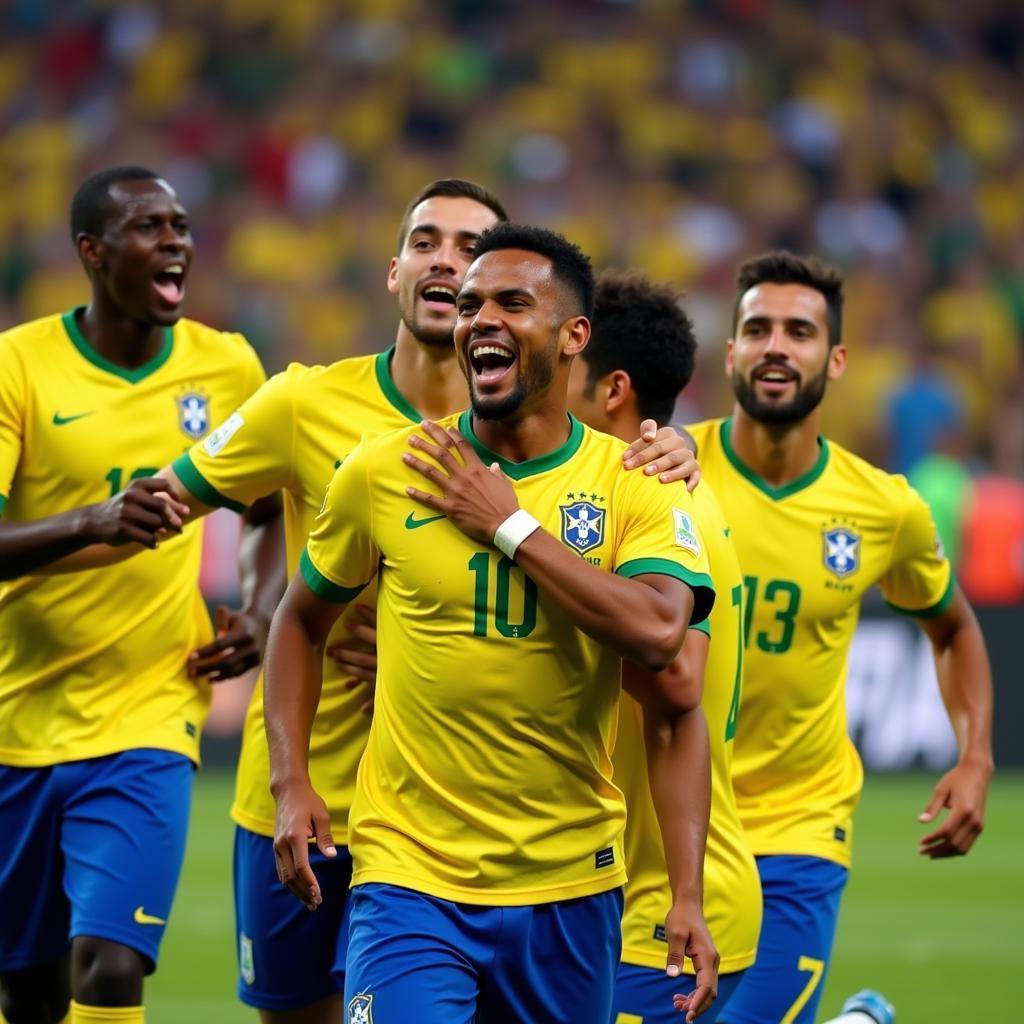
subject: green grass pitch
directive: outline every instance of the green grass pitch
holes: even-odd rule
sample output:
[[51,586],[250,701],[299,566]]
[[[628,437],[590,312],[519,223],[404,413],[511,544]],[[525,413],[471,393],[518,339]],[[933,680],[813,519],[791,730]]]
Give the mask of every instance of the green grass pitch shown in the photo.
[[[869,778],[857,819],[855,865],[843,904],[833,964],[822,1003],[822,1020],[836,1013],[845,995],[863,986],[878,987],[896,1004],[898,1024],[926,1024],[939,1020],[1009,1024],[1024,1020],[1024,775],[1006,775],[995,779],[989,803],[987,831],[969,858],[930,864],[916,855],[917,813],[926,805],[932,782],[924,775]],[[147,1019],[151,1024],[254,1023],[257,1015],[236,1001],[231,874],[232,828],[227,816],[232,784],[228,774],[208,770],[198,777],[187,858],[178,897],[164,945],[159,973],[146,986]]]

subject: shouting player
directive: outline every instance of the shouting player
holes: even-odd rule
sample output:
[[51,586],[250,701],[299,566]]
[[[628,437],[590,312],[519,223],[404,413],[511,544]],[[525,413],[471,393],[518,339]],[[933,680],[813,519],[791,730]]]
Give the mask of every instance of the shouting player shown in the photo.
[[977,621],[954,580],[926,505],[902,478],[881,471],[819,435],[820,407],[828,382],[842,376],[847,354],[841,342],[842,280],[837,271],[784,251],[751,260],[740,269],[732,338],[727,343],[726,370],[737,398],[731,417],[693,426],[704,473],[726,509],[744,576],[745,685],[742,726],[736,734],[733,774],[740,816],[757,859],[764,895],[764,921],[755,965],[748,970],[723,1017],[731,1024],[808,1024],[814,1019],[832,946],[840,898],[851,862],[852,818],[862,785],[862,766],[846,730],[844,686],[847,655],[864,593],[876,583],[893,608],[916,619],[932,641],[940,687],[960,749],[959,763],[939,780],[920,820],[931,823],[947,807],[947,818],[920,840],[920,853],[933,859],[967,854],[982,828],[986,793],[993,767],[991,747],[992,686],[985,645]]
[[[276,614],[267,655],[265,712],[279,825],[275,844],[282,880],[312,910],[322,897],[307,856],[311,830],[322,854],[336,856],[328,813],[307,772],[307,753],[319,692],[319,661],[334,621],[370,580],[379,578],[379,680],[368,746],[359,767],[349,829],[354,872],[346,983],[347,1021],[413,1019],[428,1024],[557,1019],[588,1024],[607,1019],[620,944],[623,800],[611,781],[610,744],[614,733],[622,655],[657,670],[673,659],[689,622],[705,619],[713,597],[688,492],[622,470],[622,445],[566,416],[565,397],[571,359],[586,345],[594,285],[588,260],[559,235],[501,224],[482,235],[458,297],[455,348],[470,387],[472,412],[364,441],[338,469],[296,574]],[[682,894],[669,912],[675,965],[687,949],[701,969],[698,1010],[714,996],[715,956],[697,899],[703,843],[692,843],[693,822],[667,821],[668,855]],[[659,807],[678,807],[680,790],[707,788],[707,766],[678,775],[657,756],[651,774]],[[665,700],[652,690],[643,694],[666,718]],[[689,753],[675,745],[665,753],[680,767]]]
[[[78,188],[71,207],[71,234],[92,287],[89,305],[14,328],[0,336],[0,558],[6,583],[0,586],[0,833],[6,838],[0,872],[0,1008],[11,1023],[63,1021],[72,996],[72,1024],[141,1023],[143,978],[154,969],[182,863],[199,736],[210,700],[209,684],[188,674],[186,656],[212,635],[198,583],[201,536],[196,530],[177,537],[185,509],[160,495],[169,485],[151,476],[259,387],[265,376],[246,340],[180,318],[193,250],[187,215],[167,182],[142,167],[118,167],[93,176]],[[24,576],[95,543],[158,546],[137,558],[101,570],[50,576]]]

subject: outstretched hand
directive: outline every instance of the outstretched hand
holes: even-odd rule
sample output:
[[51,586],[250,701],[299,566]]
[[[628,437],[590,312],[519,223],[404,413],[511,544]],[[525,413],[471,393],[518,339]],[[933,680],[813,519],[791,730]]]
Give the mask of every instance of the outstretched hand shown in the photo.
[[942,808],[947,808],[949,813],[939,827],[919,840],[919,853],[933,860],[963,855],[968,852],[983,829],[985,803],[990,772],[980,767],[961,763],[942,776],[934,788],[931,800],[918,820],[924,824],[936,820]]
[[171,485],[167,480],[157,477],[133,479],[126,488],[105,501],[88,508],[88,533],[95,542],[116,546],[134,542],[151,549],[158,547],[159,541],[170,535],[182,533],[184,519],[189,515],[189,507],[174,499]]
[[654,420],[648,419],[641,423],[641,436],[630,445],[623,454],[624,468],[628,470],[641,467],[646,475],[658,474],[658,479],[663,483],[685,481],[688,489],[691,493],[700,481],[701,471],[690,441],[670,426],[659,428]]
[[511,484],[496,463],[486,467],[464,436],[454,428],[445,429],[430,421],[424,421],[421,425],[430,442],[414,434],[409,439],[409,446],[429,458],[428,462],[408,452],[402,454],[403,461],[426,478],[441,492],[441,496],[412,487],[405,488],[409,496],[437,513],[445,515],[459,530],[476,540],[491,544],[498,527],[520,507]]
[[310,840],[315,839],[316,845],[325,856],[333,858],[338,854],[331,833],[329,813],[326,805],[308,782],[296,782],[275,792],[276,812],[274,843],[275,862],[279,879],[308,910],[313,911],[322,903],[321,889],[310,864],[309,856]]

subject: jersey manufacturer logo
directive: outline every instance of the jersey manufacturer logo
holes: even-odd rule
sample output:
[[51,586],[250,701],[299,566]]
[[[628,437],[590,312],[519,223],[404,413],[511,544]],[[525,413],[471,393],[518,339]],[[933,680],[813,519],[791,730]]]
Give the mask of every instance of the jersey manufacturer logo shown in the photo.
[[185,434],[194,439],[198,439],[205,435],[209,427],[209,400],[206,396],[198,392],[188,392],[177,397],[177,402],[180,427]]
[[700,544],[696,534],[692,518],[685,512],[676,508],[672,508],[675,543],[680,547],[696,555],[700,555]]
[[358,994],[352,998],[348,1004],[347,1013],[347,1024],[373,1024],[373,1014],[372,1010],[373,994]]
[[415,513],[410,512],[405,522],[405,528],[412,530],[446,518],[446,514],[437,515],[420,519],[415,519]]
[[241,977],[246,984],[251,986],[254,982],[256,977],[254,963],[252,939],[243,932],[240,935],[239,960]]
[[143,905],[139,905],[134,912],[134,919],[136,923],[143,925],[162,925],[166,924],[166,919],[151,915],[144,912]]
[[848,527],[839,527],[823,531],[823,558],[825,566],[837,577],[843,579],[859,569],[861,536]]
[[215,457],[225,446],[232,437],[244,424],[244,420],[240,413],[236,411],[220,426],[210,433],[203,443],[203,448],[210,457]]
[[63,416],[58,412],[54,413],[52,423],[56,426],[62,426],[92,415],[93,411],[67,416]]
[[562,541],[582,553],[600,545],[604,538],[605,510],[600,509],[589,501],[578,501],[572,504],[559,506],[562,516]]

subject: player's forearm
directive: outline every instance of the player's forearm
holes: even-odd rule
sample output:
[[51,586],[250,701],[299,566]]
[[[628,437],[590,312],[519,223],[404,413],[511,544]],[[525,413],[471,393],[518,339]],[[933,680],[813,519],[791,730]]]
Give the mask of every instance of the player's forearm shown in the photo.
[[948,715],[958,743],[961,762],[970,761],[991,772],[993,762],[992,739],[993,692],[990,666],[982,633],[973,612],[967,606],[967,612],[946,637],[937,642],[933,639],[937,676]]
[[516,561],[541,589],[563,609],[582,631],[618,653],[652,671],[657,671],[668,665],[681,646],[693,606],[692,593],[684,586],[682,601],[670,600],[645,583],[600,570],[582,560],[544,530],[538,529],[521,544],[516,553]]
[[[60,561],[96,543],[99,537],[92,521],[93,505],[76,509],[40,520],[22,523],[0,522],[0,580],[10,580],[51,567]],[[115,549],[100,545],[110,551]]]
[[669,882],[674,901],[695,899],[699,906],[703,891],[703,867],[710,811],[710,756],[707,723],[700,704],[687,711],[671,713],[644,705],[644,728],[650,790],[661,831]]
[[270,758],[272,793],[296,779],[308,779],[308,751],[313,722],[320,697],[325,637],[314,636],[309,624],[292,608],[287,605],[287,595],[272,621],[264,662],[264,719]]
[[239,569],[242,609],[269,625],[287,585],[285,545],[283,518],[279,513],[259,523],[245,522],[239,550]]

